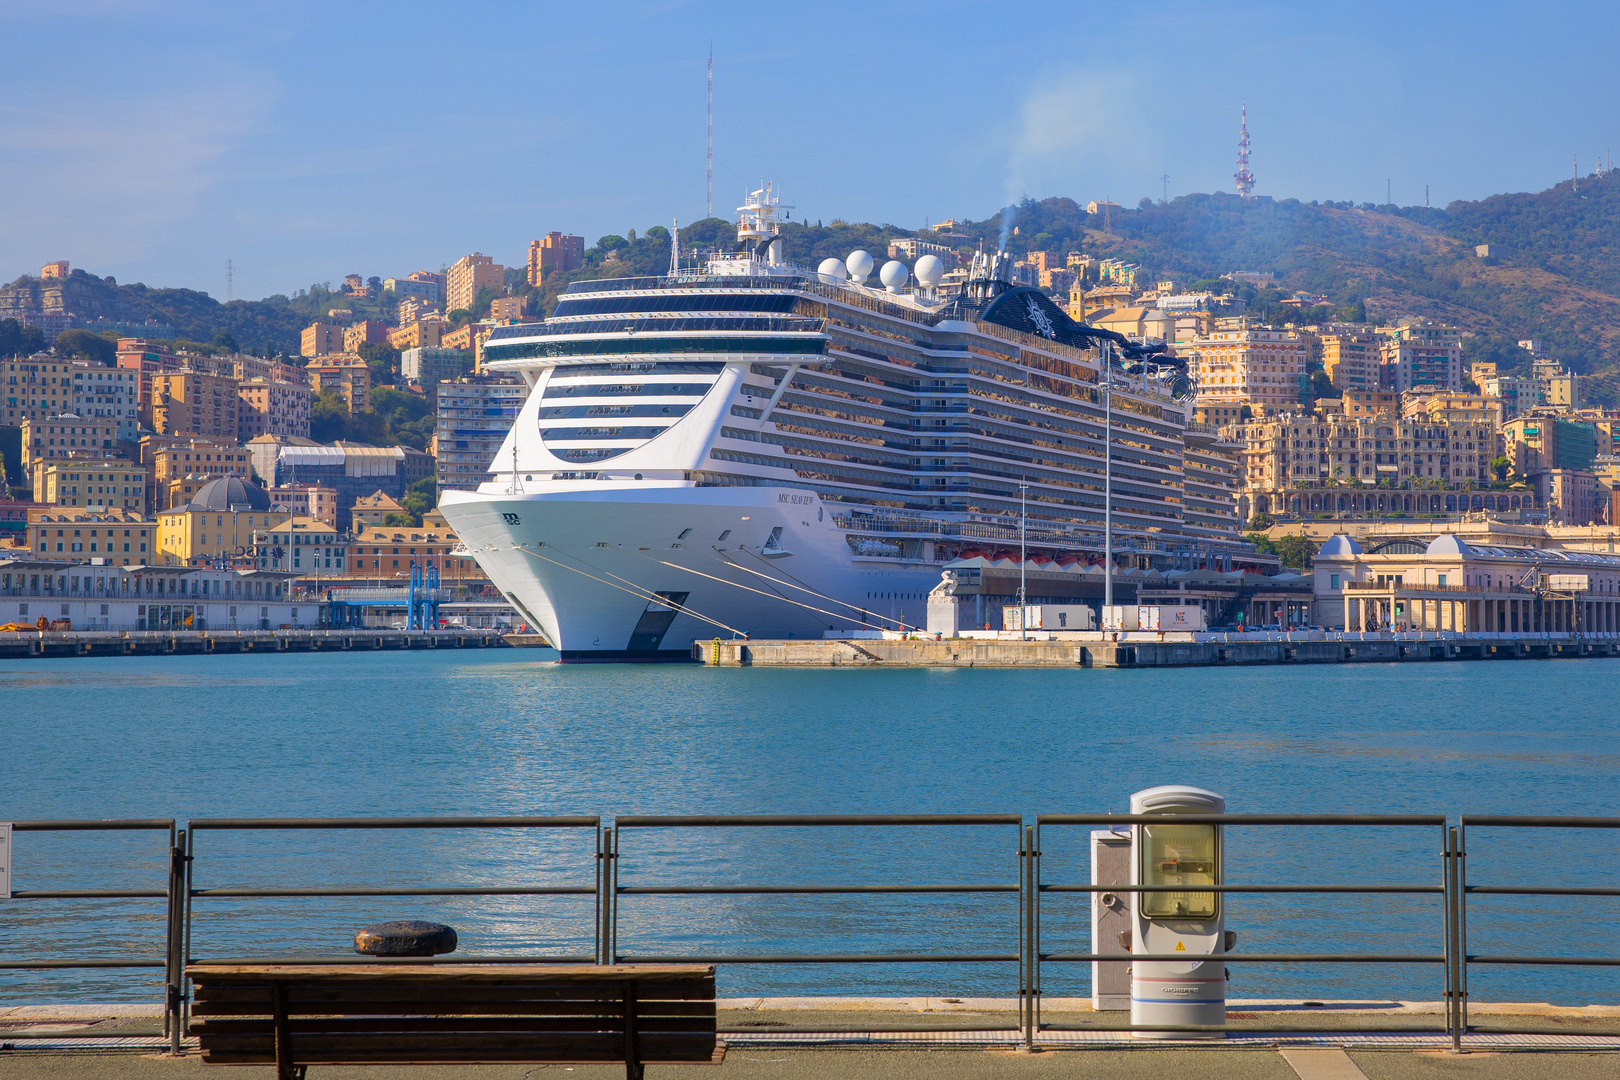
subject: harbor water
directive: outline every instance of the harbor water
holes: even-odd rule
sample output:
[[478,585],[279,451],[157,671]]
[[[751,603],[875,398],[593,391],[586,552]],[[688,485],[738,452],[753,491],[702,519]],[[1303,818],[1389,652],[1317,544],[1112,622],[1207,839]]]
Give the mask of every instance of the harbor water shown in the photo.
[[[694,666],[556,666],[537,650],[0,661],[0,819],[295,817],[461,815],[960,814],[1125,813],[1133,790],[1170,782],[1218,790],[1238,813],[1620,814],[1620,741],[1612,695],[1620,660],[1151,670],[722,669]],[[624,895],[619,904],[618,950],[626,956],[900,953],[1005,954],[1017,950],[1016,896],[1004,892],[925,895]],[[1003,825],[969,827],[624,829],[619,885],[1016,885],[1018,829]],[[592,885],[596,834],[592,830],[203,832],[196,836],[195,888]],[[191,956],[343,955],[356,929],[383,918],[435,918],[457,927],[463,954],[592,954],[590,896],[197,898]],[[1442,907],[1438,896],[1230,895],[1225,916],[1242,952],[1440,953]],[[1225,874],[1232,884],[1439,884],[1440,829],[1243,829],[1229,830]],[[161,955],[162,902],[0,900],[3,960]],[[1014,995],[1015,963],[845,964],[723,966],[721,994]],[[1613,898],[1476,897],[1469,905],[1470,953],[1612,955]],[[135,888],[162,882],[166,835],[17,833],[14,889]],[[1611,832],[1470,831],[1470,883],[1617,886]],[[1440,965],[1232,965],[1232,998],[1439,1000]],[[1477,968],[1469,973],[1473,1000],[1620,1004],[1615,968]],[[158,996],[156,972],[0,972],[0,1005],[53,1000],[133,1000]],[[1042,951],[1088,951],[1087,895],[1048,893],[1043,899]],[[1043,882],[1087,882],[1086,827],[1043,831]],[[1046,996],[1089,994],[1087,964],[1049,964],[1043,970]]]

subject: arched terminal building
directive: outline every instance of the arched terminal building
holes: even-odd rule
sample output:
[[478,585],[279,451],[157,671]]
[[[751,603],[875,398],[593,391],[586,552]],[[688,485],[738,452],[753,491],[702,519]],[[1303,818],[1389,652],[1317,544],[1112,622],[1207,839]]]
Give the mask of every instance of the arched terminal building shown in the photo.
[[1620,634],[1620,552],[1471,543],[1456,534],[1444,533],[1431,540],[1396,538],[1364,548],[1355,538],[1343,533],[1329,537],[1314,558],[1314,622],[1351,631],[1403,629],[1513,634]]

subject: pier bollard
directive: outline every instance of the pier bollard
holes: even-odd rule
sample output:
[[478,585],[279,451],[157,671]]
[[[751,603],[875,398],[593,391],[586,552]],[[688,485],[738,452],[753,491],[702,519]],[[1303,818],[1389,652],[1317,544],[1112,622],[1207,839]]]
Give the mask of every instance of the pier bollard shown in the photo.
[[401,920],[380,923],[364,928],[355,935],[354,944],[355,952],[365,955],[400,957],[424,957],[454,952],[458,943],[456,931],[447,925],[420,920]]

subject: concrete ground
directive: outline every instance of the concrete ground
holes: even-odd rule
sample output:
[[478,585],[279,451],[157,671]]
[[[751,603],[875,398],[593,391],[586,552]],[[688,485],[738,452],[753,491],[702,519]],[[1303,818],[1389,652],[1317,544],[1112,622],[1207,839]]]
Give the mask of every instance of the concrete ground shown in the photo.
[[[648,1066],[650,1080],[1041,1080],[1056,1078],[1235,1080],[1583,1080],[1620,1074],[1620,1007],[1569,1008],[1538,1004],[1476,1006],[1471,1019],[1480,1026],[1531,1028],[1558,1034],[1501,1041],[1476,1035],[1477,1049],[1461,1056],[1411,1045],[1413,1034],[1391,1036],[1409,1045],[1368,1046],[1366,1032],[1401,1033],[1444,1026],[1436,1003],[1377,1001],[1324,1002],[1307,1007],[1298,1002],[1232,1001],[1228,1027],[1241,1044],[1119,1048],[1097,1031],[1125,1014],[1092,1012],[1085,999],[1051,999],[1044,1004],[1048,1041],[1073,1040],[1063,1047],[1028,1054],[1001,1046],[965,1047],[940,1034],[883,1037],[902,1028],[966,1028],[983,1033],[1017,1026],[1006,999],[728,999],[720,1003],[719,1026],[734,1030],[723,1066]],[[0,1009],[0,1080],[273,1080],[269,1066],[228,1069],[204,1065],[195,1052],[175,1059],[138,1047],[88,1039],[69,1047],[62,1042],[92,1034],[121,1040],[161,1032],[161,1014],[156,1006],[60,1005]],[[531,1080],[542,1073],[569,1080],[621,1080],[623,1066],[500,1065],[448,1067],[312,1067],[312,1080]],[[839,1049],[793,1032],[857,1032]],[[1326,1038],[1268,1037],[1281,1029],[1307,1027],[1336,1033]],[[1606,1036],[1604,1049],[1564,1045],[1569,1036]],[[1004,1036],[956,1036],[1005,1043]]]
[[[1454,1056],[1440,1052],[1328,1052],[1324,1060],[1304,1062],[1297,1068],[1276,1050],[1084,1050],[1044,1052],[1032,1055],[1006,1051],[766,1051],[752,1049],[729,1052],[722,1066],[648,1066],[647,1080],[1061,1080],[1163,1080],[1359,1080],[1596,1080],[1620,1074],[1620,1057],[1612,1053],[1525,1051]],[[0,1053],[0,1080],[232,1080],[270,1080],[274,1071],[267,1066],[230,1069],[203,1065],[196,1056],[176,1059],[127,1053],[43,1053],[15,1051]],[[542,1073],[570,1080],[623,1080],[623,1066],[497,1066],[451,1067],[313,1067],[311,1080],[528,1080]]]

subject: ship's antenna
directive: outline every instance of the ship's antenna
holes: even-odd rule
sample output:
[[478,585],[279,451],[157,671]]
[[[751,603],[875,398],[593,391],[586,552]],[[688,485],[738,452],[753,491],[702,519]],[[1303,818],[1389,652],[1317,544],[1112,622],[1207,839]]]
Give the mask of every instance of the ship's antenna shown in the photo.
[[672,230],[671,234],[672,242],[670,274],[671,278],[678,277],[680,256],[678,219],[672,219]]
[[512,453],[512,479],[511,494],[523,493],[518,476],[518,438],[515,424],[512,433],[513,444]]
[[711,40],[707,69],[706,128],[706,218],[713,218],[712,199],[712,119],[713,73],[712,42]]

